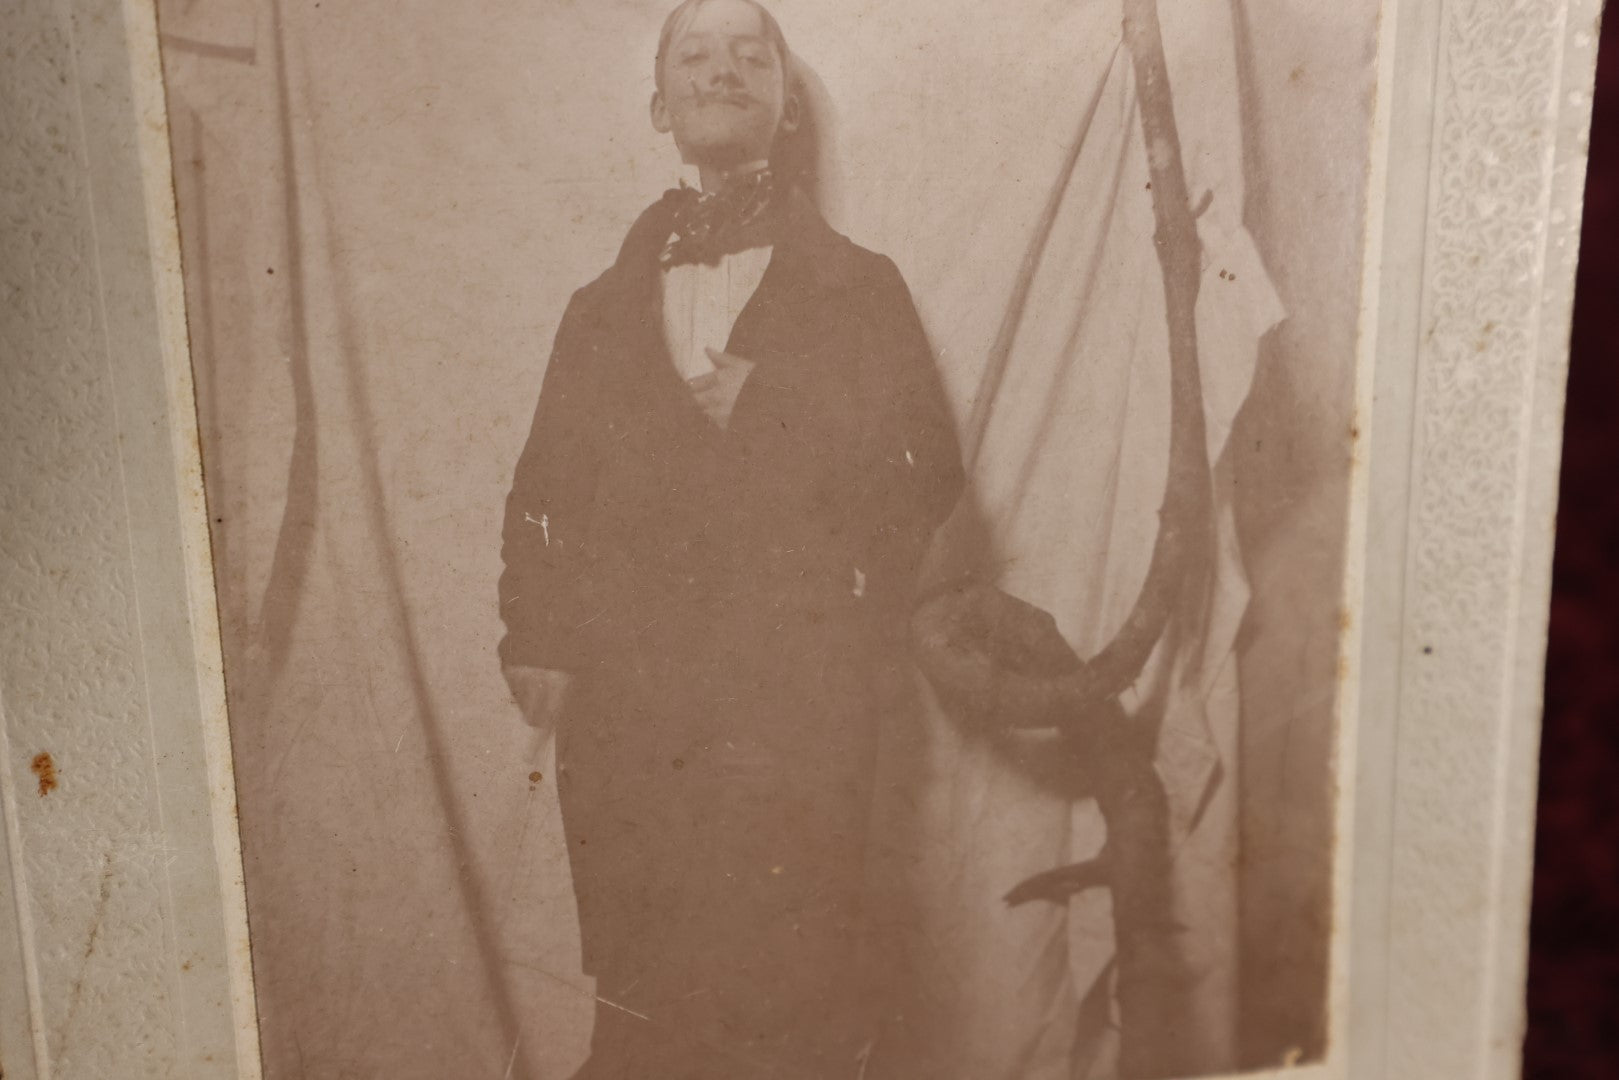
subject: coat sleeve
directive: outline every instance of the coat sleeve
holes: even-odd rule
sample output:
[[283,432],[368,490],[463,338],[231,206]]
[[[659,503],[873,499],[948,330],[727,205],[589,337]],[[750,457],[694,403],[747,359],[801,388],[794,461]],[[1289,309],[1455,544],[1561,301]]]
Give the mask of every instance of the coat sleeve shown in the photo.
[[807,542],[843,544],[866,580],[866,596],[883,604],[904,605],[913,596],[917,566],[934,533],[955,506],[965,483],[955,428],[930,347],[907,286],[891,259],[866,252],[846,255],[852,264],[844,287],[822,298],[806,332],[828,341],[833,354],[798,354],[748,356],[755,363],[733,410],[732,432],[749,450],[756,467],[789,470],[811,460],[835,489],[815,505],[815,516],[805,524]]
[[894,262],[879,256],[869,291],[860,373],[862,464],[855,519],[864,524],[874,569],[880,576],[872,584],[896,600],[909,601],[918,565],[935,531],[953,509],[964,488],[964,472],[956,429],[928,341],[908,288]]
[[600,406],[585,313],[587,306],[576,293],[564,313],[545,373],[530,433],[516,466],[513,483],[505,505],[502,545],[503,571],[499,580],[500,610],[506,632],[498,648],[502,665],[574,670],[590,662],[589,625],[593,585],[589,565],[590,520],[602,458]]

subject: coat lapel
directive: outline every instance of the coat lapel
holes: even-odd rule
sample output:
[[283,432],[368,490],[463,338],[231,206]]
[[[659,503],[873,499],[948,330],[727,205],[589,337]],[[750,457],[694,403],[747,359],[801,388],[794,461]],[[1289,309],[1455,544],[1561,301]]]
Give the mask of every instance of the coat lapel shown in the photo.
[[737,318],[726,350],[743,357],[778,356],[804,348],[801,329],[812,307],[846,286],[848,257],[845,242],[828,225],[803,193],[794,187],[786,197],[770,263],[756,291]]
[[653,413],[681,417],[700,432],[712,427],[676,369],[663,334],[661,271],[657,259],[672,230],[673,204],[669,196],[648,208],[631,228],[615,262],[602,281],[606,291],[601,307],[605,340],[612,342],[612,376],[626,381],[626,389],[645,402]]
[[[848,288],[850,258],[848,242],[832,230],[802,192],[795,188],[784,199],[770,262],[757,289],[739,315],[725,349],[746,359],[785,358],[805,349],[802,328],[815,305]],[[700,419],[705,433],[712,428],[676,370],[663,335],[661,272],[657,259],[672,229],[673,203],[668,196],[645,211],[630,230],[615,263],[602,280],[605,291],[601,309],[606,339],[614,343],[616,377],[635,379],[659,411],[667,409]]]

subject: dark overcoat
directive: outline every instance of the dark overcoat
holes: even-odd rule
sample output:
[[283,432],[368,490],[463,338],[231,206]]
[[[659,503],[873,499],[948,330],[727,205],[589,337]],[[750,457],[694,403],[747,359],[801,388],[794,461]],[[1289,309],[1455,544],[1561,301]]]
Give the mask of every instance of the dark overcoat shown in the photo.
[[[754,362],[725,430],[707,419],[673,365],[662,336],[659,253],[671,230],[672,199],[651,206],[633,226],[612,269],[574,295],[563,317],[505,511],[501,662],[565,670],[576,675],[558,730],[559,788],[587,967],[618,1011],[599,1020],[593,1076],[631,1075],[645,1064],[607,1067],[601,1031],[636,1014],[666,1034],[681,1031],[721,1056],[687,1067],[693,1076],[745,1075],[840,1075],[861,928],[862,878],[877,736],[884,709],[899,707],[904,630],[916,566],[925,546],[960,494],[963,477],[954,427],[913,301],[894,263],[837,235],[796,190],[778,203],[773,252],[763,280],[737,320],[726,350]],[[659,1048],[658,1076],[677,1076],[668,1045]],[[621,1045],[636,1035],[613,1028]]]

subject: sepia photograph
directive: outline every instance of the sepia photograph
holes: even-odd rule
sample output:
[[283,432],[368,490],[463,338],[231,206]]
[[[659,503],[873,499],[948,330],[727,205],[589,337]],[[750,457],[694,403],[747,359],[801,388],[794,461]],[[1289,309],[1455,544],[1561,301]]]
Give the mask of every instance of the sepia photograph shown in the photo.
[[157,24],[226,694],[263,1075],[274,1080],[1146,1080],[1308,1066],[1326,1059],[1340,1025],[1349,747],[1358,717],[1345,704],[1357,614],[1348,581],[1369,352],[1362,340],[1382,14],[1378,0],[1321,5],[1285,0],[683,0],[349,0],[160,0]]

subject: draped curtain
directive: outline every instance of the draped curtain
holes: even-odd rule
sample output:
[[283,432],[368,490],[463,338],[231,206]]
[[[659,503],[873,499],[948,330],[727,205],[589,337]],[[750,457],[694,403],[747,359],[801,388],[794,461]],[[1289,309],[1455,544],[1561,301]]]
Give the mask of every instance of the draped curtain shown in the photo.
[[[854,222],[896,187],[947,227],[922,258],[906,260],[963,415],[996,585],[1050,612],[1080,656],[1094,656],[1120,628],[1144,581],[1167,472],[1170,419],[1167,320],[1134,78],[1115,3],[1050,3],[1010,28],[999,14],[964,5],[926,28],[930,72],[920,124],[944,129],[969,116],[965,144],[1018,148],[991,163],[960,153],[956,138],[931,140],[889,164],[875,147],[851,156],[903,174],[854,173],[841,204]],[[931,1053],[928,1076],[1031,1078],[1111,1075],[1114,1019],[1106,989],[1113,955],[1108,893],[1088,892],[1061,907],[1045,903],[1009,910],[1001,898],[1012,885],[1045,869],[1097,855],[1107,835],[1095,802],[1055,794],[994,744],[962,733],[935,705],[924,720],[921,761],[902,755],[892,787],[914,806],[894,845],[911,856],[907,892],[920,912],[911,943],[921,986],[931,991],[916,1022],[915,1054]],[[1235,532],[1226,441],[1253,376],[1259,339],[1280,317],[1279,302],[1242,222],[1244,202],[1234,40],[1227,3],[1162,5],[1165,46],[1204,258],[1198,326],[1218,538],[1212,612],[1200,635],[1162,643],[1127,703],[1163,699],[1158,769],[1170,794],[1181,936],[1197,984],[1193,1059],[1214,1072],[1236,1064],[1238,689],[1234,644],[1248,595]],[[897,251],[915,252],[915,225],[891,216],[850,231],[878,233]],[[1039,103],[1027,109],[984,109],[979,103],[988,84],[1009,102]],[[861,63],[841,80],[881,68]]]
[[[631,219],[676,176],[676,156],[645,118],[661,1],[605,0],[586,4],[164,0],[160,14],[233,731],[262,1036],[269,1077],[565,1076],[583,1053],[594,991],[580,969],[547,742],[521,725],[494,660],[500,510],[562,305],[610,262]],[[783,0],[773,6],[806,70],[816,132],[813,186],[835,228],[898,261],[917,300],[973,456],[973,490],[1002,588],[1049,610],[1081,656],[1102,646],[1137,595],[1154,535],[1168,449],[1166,326],[1134,87],[1115,0],[1027,0],[1016,5]],[[1219,540],[1214,610],[1201,634],[1157,651],[1137,694],[1168,702],[1158,763],[1172,799],[1184,945],[1198,978],[1198,1051],[1213,1071],[1239,1061],[1239,909],[1269,886],[1238,874],[1245,804],[1301,806],[1305,843],[1330,848],[1326,754],[1305,763],[1319,787],[1246,789],[1243,730],[1329,729],[1331,689],[1239,680],[1239,661],[1337,605],[1332,562],[1288,579],[1305,546],[1341,542],[1334,510],[1291,511],[1275,486],[1341,491],[1348,467],[1303,420],[1348,413],[1358,189],[1327,185],[1329,151],[1254,135],[1264,96],[1283,104],[1274,130],[1290,134],[1344,111],[1342,95],[1287,101],[1289,56],[1305,56],[1364,103],[1371,12],[1305,34],[1289,0],[1249,1],[1280,21],[1255,34],[1233,0],[1185,0],[1160,7],[1205,263],[1198,319]],[[914,905],[907,945],[923,993],[908,1025],[915,1059],[962,1080],[1109,1075],[1111,925],[1106,892],[1009,910],[999,897],[1028,874],[1095,853],[1105,838],[1093,804],[1057,798],[930,705],[921,715],[883,718],[893,734],[878,825],[890,843],[877,873]],[[1337,217],[1322,229],[1278,216],[1262,261],[1244,185],[1268,150]],[[1246,422],[1319,447],[1319,470],[1291,478],[1235,449]],[[1332,299],[1306,341],[1273,332],[1288,293]],[[1263,355],[1296,365],[1265,394],[1259,422],[1240,417]],[[1320,873],[1284,851],[1265,864],[1275,881],[1310,880],[1282,898],[1319,890]],[[1248,576],[1287,585],[1281,603],[1250,603]],[[1247,72],[1238,63],[1254,38],[1285,43]],[[1352,111],[1330,153],[1364,144]],[[1331,67],[1347,26],[1368,45]],[[986,385],[986,359],[1005,353],[1004,376]],[[1251,605],[1275,614],[1238,637]],[[1317,246],[1336,262],[1275,254]],[[1311,969],[1288,984],[1319,997]],[[1243,481],[1271,493],[1254,510]],[[1332,667],[1330,633],[1311,646]]]

